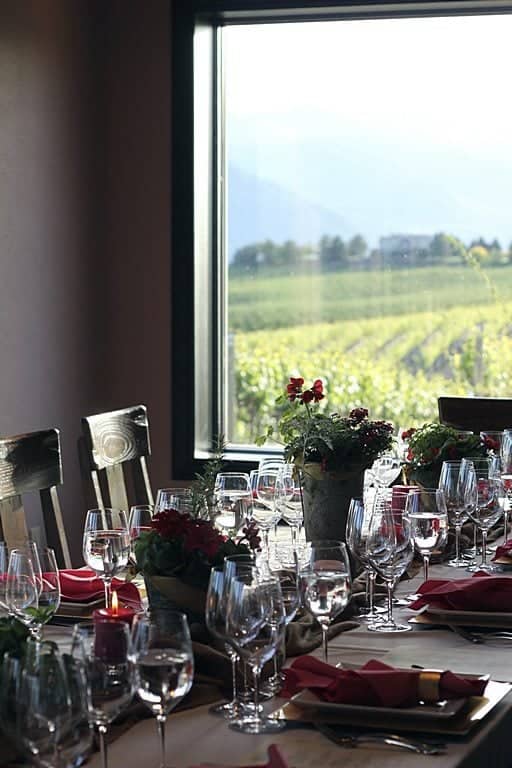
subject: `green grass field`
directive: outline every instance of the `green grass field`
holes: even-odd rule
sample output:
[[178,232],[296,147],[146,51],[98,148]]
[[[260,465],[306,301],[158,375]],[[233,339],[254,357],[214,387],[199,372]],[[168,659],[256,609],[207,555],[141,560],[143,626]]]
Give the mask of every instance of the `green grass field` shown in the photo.
[[438,394],[512,395],[512,267],[491,269],[485,275],[463,266],[399,270],[384,273],[354,272],[325,275],[247,279],[239,278],[231,286],[229,314],[233,346],[236,441],[250,442],[276,418],[275,401],[291,375],[300,373],[308,381],[323,377],[328,391],[327,408],[345,412],[356,406],[368,406],[372,417],[386,418],[404,427],[436,418]]

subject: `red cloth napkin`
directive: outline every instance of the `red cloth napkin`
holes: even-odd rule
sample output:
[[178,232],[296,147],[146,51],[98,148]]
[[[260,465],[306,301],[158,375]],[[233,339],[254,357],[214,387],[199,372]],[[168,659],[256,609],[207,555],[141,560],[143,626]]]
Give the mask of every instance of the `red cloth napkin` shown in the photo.
[[498,546],[495,553],[494,561],[503,558],[512,559],[512,540],[509,540],[502,545]]
[[[268,749],[268,760],[265,764],[261,764],[250,766],[244,766],[239,768],[288,768],[288,764],[282,753],[277,745],[270,745]],[[220,764],[204,763],[200,765],[193,766],[190,768],[229,768]]]
[[480,572],[470,578],[450,580],[431,579],[423,583],[417,591],[422,596],[411,604],[410,608],[416,610],[427,604],[437,608],[444,608],[448,610],[484,611],[493,612],[512,612],[512,579],[498,576],[490,576]]
[[[369,661],[360,670],[346,670],[333,667],[311,656],[303,656],[296,659],[290,667],[284,670],[285,683],[280,695],[289,697],[307,688],[325,701],[346,704],[375,706],[402,707],[414,706],[419,703],[418,683],[421,670],[398,670],[376,660]],[[441,676],[439,687],[440,700],[482,695],[487,681],[461,677],[445,670]]]
[[[63,569],[59,571],[61,591],[61,598],[63,602],[88,602],[104,596],[104,586],[102,580],[98,578],[92,570],[84,569]],[[120,579],[114,578],[112,582],[112,589],[117,591],[120,603],[137,611],[142,609],[142,604],[139,592],[136,586],[130,582],[125,582]]]

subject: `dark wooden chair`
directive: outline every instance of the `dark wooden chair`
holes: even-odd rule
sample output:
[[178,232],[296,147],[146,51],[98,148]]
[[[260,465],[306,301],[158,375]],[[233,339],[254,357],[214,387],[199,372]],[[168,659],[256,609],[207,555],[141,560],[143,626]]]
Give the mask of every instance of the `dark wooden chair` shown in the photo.
[[62,484],[62,469],[59,431],[55,428],[0,439],[0,532],[8,545],[13,545],[27,539],[29,534],[22,496],[30,492],[39,492],[40,497],[47,544],[55,550],[58,563],[61,567],[71,568],[71,560],[57,490],[57,486]]
[[501,398],[458,397],[440,396],[438,400],[439,419],[441,423],[463,430],[468,430],[478,433],[482,431],[500,431],[506,428],[512,428],[512,399]]
[[[146,458],[151,454],[147,410],[144,404],[132,407],[93,415],[82,418],[83,438],[81,448],[81,462],[86,468],[92,480],[96,506],[101,509],[106,506],[129,511],[129,495],[125,470],[131,469],[131,476],[135,497],[134,503],[154,504]],[[105,504],[106,491],[110,500]]]

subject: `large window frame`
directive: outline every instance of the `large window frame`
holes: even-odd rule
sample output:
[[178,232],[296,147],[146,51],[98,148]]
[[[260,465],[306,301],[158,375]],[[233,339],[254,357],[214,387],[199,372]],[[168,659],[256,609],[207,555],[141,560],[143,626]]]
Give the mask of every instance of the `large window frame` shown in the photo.
[[[512,0],[396,0],[392,2],[385,0],[323,0],[322,4],[284,0],[176,0],[172,4],[171,39],[171,61],[172,71],[171,116],[172,269],[171,302],[172,343],[171,354],[172,394],[172,477],[181,480],[191,479],[211,453],[215,437],[223,432],[223,413],[227,413],[223,371],[228,351],[224,348],[225,308],[225,279],[221,265],[224,244],[223,201],[224,157],[220,139],[222,135],[222,64],[219,37],[222,27],[231,24],[270,23],[351,19],[461,15],[467,13],[482,15],[512,12]],[[246,470],[255,465],[262,449],[228,447],[226,457],[237,469]]]

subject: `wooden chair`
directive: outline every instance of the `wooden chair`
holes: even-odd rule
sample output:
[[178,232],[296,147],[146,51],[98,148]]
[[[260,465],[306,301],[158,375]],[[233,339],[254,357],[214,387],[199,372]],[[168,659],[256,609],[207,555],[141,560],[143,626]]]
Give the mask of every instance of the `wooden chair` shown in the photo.
[[[98,508],[110,507],[129,511],[128,492],[124,468],[132,468],[132,479],[137,503],[154,504],[146,459],[151,454],[147,410],[144,404],[124,409],[92,415],[82,418],[83,437],[82,448],[82,466],[85,459],[92,481],[95,497],[95,502]],[[109,503],[105,504],[100,481],[101,476],[108,489]]]
[[0,439],[0,533],[8,544],[12,546],[28,537],[27,523],[22,498],[22,494],[38,491],[40,496],[47,544],[55,550],[58,563],[61,567],[71,568],[71,559],[56,487],[62,484],[62,469],[59,431],[55,428]]
[[512,428],[512,399],[504,398],[488,398],[443,396],[438,398],[439,419],[441,423],[460,429],[472,431],[478,433],[482,431],[500,431],[506,428]]

